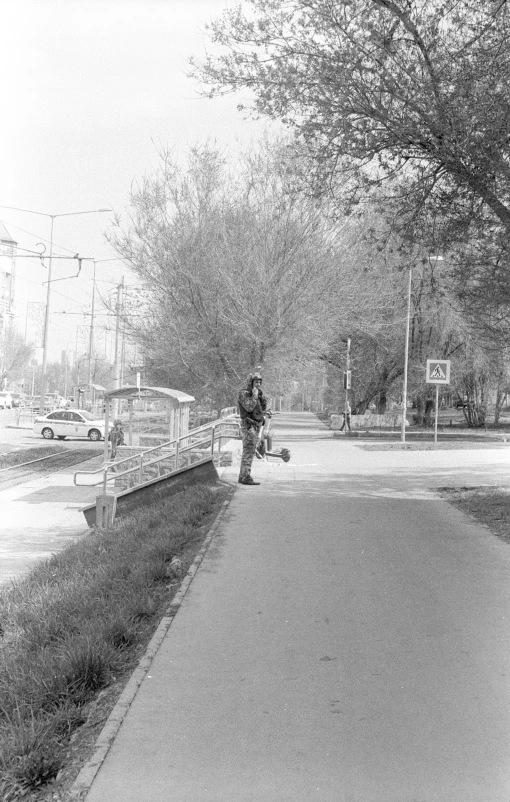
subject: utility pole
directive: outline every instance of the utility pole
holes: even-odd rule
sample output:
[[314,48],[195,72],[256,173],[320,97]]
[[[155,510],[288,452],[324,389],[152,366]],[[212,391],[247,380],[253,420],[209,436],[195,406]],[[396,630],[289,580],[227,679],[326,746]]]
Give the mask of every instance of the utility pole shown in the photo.
[[115,389],[119,389],[120,385],[121,372],[120,367],[121,345],[121,313],[123,301],[124,277],[123,275],[121,282],[117,288],[116,319],[115,342],[114,365],[114,381]]
[[88,380],[90,386],[92,383],[92,377],[94,349],[94,326],[95,304],[95,290],[96,268],[96,259],[93,262],[93,285],[92,294],[91,317],[90,329],[89,344]]
[[407,401],[408,372],[409,350],[410,329],[411,309],[412,283],[412,264],[408,270],[407,308],[406,321],[405,343],[404,366],[403,389],[402,411],[401,432],[401,442],[405,444],[406,436],[406,423]]
[[89,214],[93,214],[113,211],[110,209],[102,209],[88,210],[66,213],[53,214],[4,205],[3,204],[0,208],[9,209],[26,213],[35,214],[50,218],[51,222],[50,237],[50,244],[48,270],[47,287],[45,311],[43,335],[43,345],[42,368],[40,395],[40,413],[44,415],[44,406],[45,396],[47,389],[47,374],[48,346],[50,319],[50,302],[52,282],[53,246],[54,223],[56,218]]
[[[117,288],[116,319],[115,344],[114,369],[114,389],[119,389],[121,386],[121,369],[120,365],[121,353],[121,347],[120,343],[121,333],[121,316],[123,304],[124,276],[122,276],[121,282]],[[118,409],[119,401],[115,400],[114,405],[115,403],[114,417],[118,417]]]
[[43,347],[42,366],[39,413],[44,415],[45,395],[47,388],[47,368],[48,346],[48,336],[50,321],[50,301],[52,268],[53,250],[53,240],[54,222],[56,215],[49,215],[51,219],[50,244],[48,272],[46,302],[43,335]]

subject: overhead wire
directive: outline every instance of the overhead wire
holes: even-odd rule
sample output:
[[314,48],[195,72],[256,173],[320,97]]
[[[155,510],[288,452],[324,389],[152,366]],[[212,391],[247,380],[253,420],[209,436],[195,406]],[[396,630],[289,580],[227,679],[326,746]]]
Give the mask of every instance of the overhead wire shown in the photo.
[[[70,254],[69,259],[74,258],[77,249],[70,249],[39,234],[34,233],[1,217],[0,220],[5,226],[38,239],[43,243],[52,245],[52,257],[59,256],[59,251],[64,251],[65,255]],[[22,246],[15,242],[16,251],[24,251],[19,255],[22,259],[24,254],[40,257],[41,263],[45,268],[43,259],[49,259],[50,253],[36,251]],[[63,293],[52,287],[52,294],[68,301],[76,303],[77,299]],[[89,257],[84,257],[88,261],[99,263],[118,261],[125,264],[123,259],[116,257],[94,260]],[[72,312],[64,310],[60,311],[55,314],[64,314],[81,316],[85,317],[92,312]],[[58,279],[62,280],[76,278],[76,275],[66,276],[62,274],[62,270],[58,270],[59,265],[55,265]],[[106,283],[114,286],[118,284],[118,280],[99,279],[95,278],[95,282]],[[23,275],[20,279],[34,285],[38,286],[40,283]],[[98,317],[112,317],[115,313],[105,311],[94,315]],[[141,289],[143,285],[134,285],[126,284],[124,289],[129,290]],[[83,289],[80,285],[80,295],[85,294],[91,301],[91,292]],[[114,328],[104,325],[102,329],[106,334],[114,332]],[[129,272],[129,265],[124,266]]]
[[[46,243],[51,245],[51,241],[43,236],[36,234],[7,221],[0,217],[0,220],[4,225],[22,232],[32,237],[37,238]],[[59,248],[70,253],[74,253],[77,252],[67,248],[65,246],[59,245],[53,240],[53,248]],[[16,246],[19,247],[17,243],[16,242]]]

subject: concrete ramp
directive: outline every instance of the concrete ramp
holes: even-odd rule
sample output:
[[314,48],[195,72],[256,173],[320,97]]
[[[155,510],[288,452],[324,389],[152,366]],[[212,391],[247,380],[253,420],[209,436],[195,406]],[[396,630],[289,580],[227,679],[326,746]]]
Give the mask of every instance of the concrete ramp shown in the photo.
[[[116,518],[126,515],[138,509],[169,497],[183,491],[188,487],[195,484],[207,484],[216,483],[220,480],[211,456],[187,466],[183,467],[160,478],[154,478],[133,488],[125,490],[115,495],[116,501],[114,516]],[[94,503],[81,509],[89,526],[95,526],[98,507],[98,500]]]

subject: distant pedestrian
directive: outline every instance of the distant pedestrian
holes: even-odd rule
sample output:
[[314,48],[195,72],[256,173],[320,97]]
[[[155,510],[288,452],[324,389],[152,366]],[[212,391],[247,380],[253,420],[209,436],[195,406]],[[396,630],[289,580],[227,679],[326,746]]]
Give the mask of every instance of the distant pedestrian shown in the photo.
[[122,423],[120,419],[116,419],[114,422],[113,428],[108,435],[108,439],[111,444],[111,458],[114,459],[116,455],[116,451],[118,446],[124,445],[124,433],[122,427]]
[[343,417],[343,422],[340,431],[343,431],[346,425],[349,431],[351,431],[351,409],[350,405],[348,401],[345,402]]
[[239,478],[239,483],[247,485],[259,485],[251,476],[251,467],[258,442],[260,429],[264,421],[264,415],[267,405],[267,400],[262,391],[262,378],[260,373],[249,374],[246,386],[239,391],[238,398],[238,406],[241,419],[241,428],[243,448]]

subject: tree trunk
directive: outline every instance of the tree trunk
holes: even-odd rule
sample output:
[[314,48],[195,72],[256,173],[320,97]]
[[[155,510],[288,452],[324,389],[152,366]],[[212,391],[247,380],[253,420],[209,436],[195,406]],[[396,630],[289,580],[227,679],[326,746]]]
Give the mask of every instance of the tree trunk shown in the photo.
[[377,404],[377,414],[384,414],[386,411],[387,402],[387,398],[386,391],[381,391],[379,394]]
[[435,400],[428,398],[425,404],[425,411],[423,425],[426,427],[432,427],[432,417],[435,411]]
[[415,421],[416,425],[423,425],[424,421],[425,409],[425,399],[420,394],[416,399],[416,412]]
[[496,399],[494,413],[494,424],[497,425],[499,424],[500,418],[501,413],[505,396],[504,392],[498,387],[496,395]]

